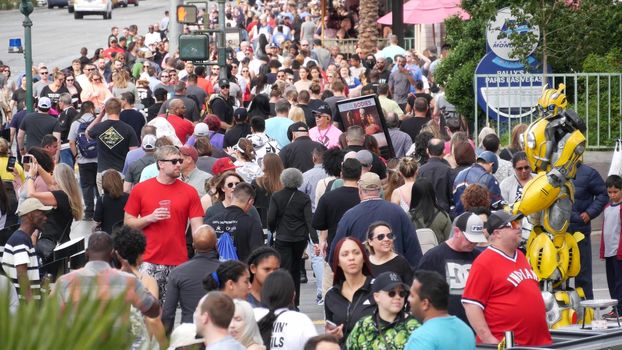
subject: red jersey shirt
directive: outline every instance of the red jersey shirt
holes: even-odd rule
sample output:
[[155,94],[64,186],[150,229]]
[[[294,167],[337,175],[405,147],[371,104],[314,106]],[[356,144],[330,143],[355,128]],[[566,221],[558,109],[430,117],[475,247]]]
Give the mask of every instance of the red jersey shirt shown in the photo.
[[147,241],[146,249],[143,257],[144,261],[155,264],[176,266],[188,260],[187,254],[185,233],[188,220],[197,217],[203,217],[204,213],[196,189],[180,180],[168,185],[160,183],[156,178],[151,178],[136,185],[132,190],[125,207],[125,212],[136,217],[141,217],[149,215],[156,209],[160,207],[159,202],[163,200],[170,200],[170,218],[153,223],[143,228]]
[[[516,345],[530,346],[551,344],[552,342],[545,316],[546,311],[539,287],[538,278],[531,268],[523,253],[517,250],[513,257],[508,256],[500,250],[491,246],[482,252],[473,262],[462,298],[463,303],[475,304],[483,309],[486,321],[493,335],[498,339],[503,339],[505,331],[514,331]],[[477,336],[477,342],[481,344],[481,339]]]
[[176,115],[170,114],[166,117],[168,122],[172,125],[175,130],[176,135],[182,144],[186,143],[188,137],[194,133],[194,125],[189,121]]

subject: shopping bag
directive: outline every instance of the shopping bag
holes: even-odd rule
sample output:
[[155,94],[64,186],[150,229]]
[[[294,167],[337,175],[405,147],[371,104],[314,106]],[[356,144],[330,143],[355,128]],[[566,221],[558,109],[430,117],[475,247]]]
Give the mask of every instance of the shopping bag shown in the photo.
[[238,257],[232,236],[228,232],[224,232],[218,240],[217,244],[217,248],[219,255],[219,260],[223,262],[230,260],[239,260]]
[[622,174],[622,141],[621,139],[617,139],[615,143],[611,165],[608,174],[608,176],[612,175],[616,175],[621,176]]

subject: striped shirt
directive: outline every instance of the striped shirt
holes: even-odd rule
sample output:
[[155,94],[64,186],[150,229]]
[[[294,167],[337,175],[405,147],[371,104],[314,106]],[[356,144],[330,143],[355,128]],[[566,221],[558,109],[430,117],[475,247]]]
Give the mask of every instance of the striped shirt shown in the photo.
[[17,276],[17,271],[16,267],[20,265],[27,265],[28,270],[27,275],[30,282],[30,288],[32,292],[33,299],[40,299],[40,283],[39,260],[29,234],[21,230],[16,230],[11,236],[5,245],[2,257],[2,267],[8,278],[10,278],[17,291],[20,292],[19,282]]

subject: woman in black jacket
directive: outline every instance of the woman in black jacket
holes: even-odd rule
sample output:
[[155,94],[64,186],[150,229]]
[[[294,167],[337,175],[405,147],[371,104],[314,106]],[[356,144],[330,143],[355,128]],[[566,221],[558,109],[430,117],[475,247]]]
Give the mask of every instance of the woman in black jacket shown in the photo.
[[316,231],[311,226],[312,217],[310,197],[297,189],[303,184],[302,174],[298,169],[288,168],[283,171],[280,178],[284,189],[273,194],[271,198],[268,213],[268,229],[275,233],[274,247],[281,255],[281,267],[289,271],[295,283],[296,291],[296,306],[299,306],[300,284],[300,266],[303,254],[309,238],[313,241],[315,250],[319,253],[318,238]]

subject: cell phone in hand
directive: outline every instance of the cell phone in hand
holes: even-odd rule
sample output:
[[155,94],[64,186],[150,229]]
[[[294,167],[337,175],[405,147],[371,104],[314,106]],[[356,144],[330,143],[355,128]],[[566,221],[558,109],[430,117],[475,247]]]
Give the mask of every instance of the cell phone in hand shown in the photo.
[[7,164],[6,169],[7,172],[12,173],[14,170],[16,161],[16,157],[13,156],[9,156]]
[[339,326],[333,322],[329,320],[326,320],[325,322],[326,328],[331,330],[336,328]]
[[23,155],[22,158],[22,164],[28,164],[32,163],[32,155]]

